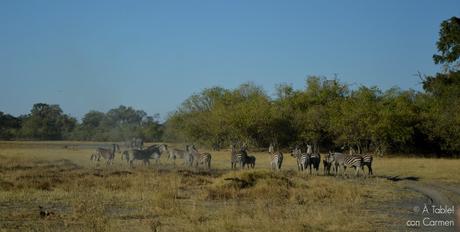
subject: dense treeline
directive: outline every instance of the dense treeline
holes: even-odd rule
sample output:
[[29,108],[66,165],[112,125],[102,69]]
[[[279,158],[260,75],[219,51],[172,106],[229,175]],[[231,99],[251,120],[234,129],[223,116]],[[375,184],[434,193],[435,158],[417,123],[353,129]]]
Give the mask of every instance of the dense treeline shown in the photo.
[[162,136],[162,126],[159,122],[159,115],[149,116],[143,111],[136,110],[131,107],[120,106],[105,113],[96,111],[89,111],[83,118],[81,124],[74,118],[64,113],[58,105],[50,105],[42,103],[38,103],[33,106],[30,114],[21,116],[17,118],[10,115],[0,112],[0,139],[23,139],[46,140],[59,140],[63,139],[72,140],[95,141],[125,141],[130,140],[135,137],[142,138],[147,141],[159,141]]
[[453,17],[441,24],[440,37],[437,45],[439,53],[433,56],[435,63],[444,65],[444,71],[433,76],[421,76],[424,91],[406,90],[395,88],[383,91],[377,87],[362,86],[353,89],[338,80],[312,76],[307,78],[305,89],[295,89],[287,84],[276,85],[276,97],[271,97],[260,87],[252,83],[245,83],[234,89],[227,89],[219,87],[208,88],[186,99],[178,109],[168,117],[164,125],[159,122],[158,116],[148,116],[144,111],[122,106],[107,112],[89,111],[80,122],[64,113],[58,105],[34,104],[30,114],[16,117],[0,112],[0,139],[31,139],[50,140],[68,139],[77,140],[120,141],[136,137],[149,141],[159,140],[200,143],[204,145],[226,147],[233,142],[242,141],[257,147],[265,147],[273,141],[280,147],[286,147],[301,143],[309,143],[314,145],[314,149],[353,149],[357,152],[375,151],[382,153],[388,152],[457,155],[460,151],[460,19]]
[[[451,137],[436,133],[443,130],[441,124],[432,123],[441,119],[434,106],[441,106],[435,96],[430,93],[423,93],[410,90],[406,91],[394,88],[383,92],[376,87],[362,87],[352,90],[346,85],[336,80],[309,76],[305,89],[295,90],[289,85],[277,85],[277,96],[273,99],[268,96],[262,88],[250,83],[243,84],[238,88],[230,90],[217,87],[204,90],[200,93],[192,96],[183,103],[175,113],[171,115],[165,126],[165,136],[166,140],[189,141],[196,141],[209,145],[227,146],[235,141],[244,141],[255,146],[266,146],[273,141],[281,147],[291,146],[304,142],[314,144],[314,148],[337,149],[344,147],[355,149],[357,152],[371,150],[399,152],[425,152],[458,151],[449,145]],[[453,130],[452,121],[460,115],[445,113],[443,120],[447,120],[445,126]]]

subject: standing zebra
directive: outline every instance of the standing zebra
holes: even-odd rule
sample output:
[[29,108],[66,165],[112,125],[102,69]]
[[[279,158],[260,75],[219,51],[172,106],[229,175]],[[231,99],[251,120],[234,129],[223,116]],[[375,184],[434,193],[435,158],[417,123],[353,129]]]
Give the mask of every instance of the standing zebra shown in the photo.
[[362,158],[362,162],[363,166],[367,166],[368,168],[368,175],[373,175],[372,164],[373,160],[373,156],[370,154],[365,154],[361,155]]
[[[115,157],[115,153],[118,147],[118,145],[116,144],[112,144],[112,150],[104,148],[97,148],[95,154],[92,154],[90,160],[99,161],[100,161],[101,158],[103,158],[108,161],[105,163],[108,165],[112,165]],[[119,149],[118,150],[119,152]]]
[[235,146],[236,145],[231,145],[231,167],[232,169],[236,168],[237,164],[239,164],[241,169],[242,168],[243,168],[247,158],[248,157],[247,152],[247,148],[244,144],[243,147],[238,151]]
[[313,153],[315,154],[310,154],[309,157],[310,161],[310,165],[309,170],[310,168],[310,174],[312,174],[312,166],[314,170],[315,169],[317,175],[319,171],[319,169],[321,159],[321,157],[319,153]]
[[341,165],[342,169],[342,175],[344,175],[347,167],[351,167],[355,168],[355,176],[358,176],[359,172],[359,169],[362,169],[364,174],[363,165],[363,159],[361,156],[349,155],[341,153],[332,153],[330,152],[328,156],[328,162],[331,162],[333,167],[334,165],[336,169],[336,176],[338,173],[339,168]]
[[150,164],[150,160],[152,157],[153,156],[158,156],[158,158],[161,154],[161,152],[158,146],[154,145],[153,145],[144,150],[140,150],[136,149],[132,150],[132,155],[129,162],[131,167],[133,166],[134,159],[135,160],[142,160],[145,166]]
[[212,158],[210,153],[199,153],[193,144],[191,147],[189,144],[186,148],[187,148],[187,152],[189,153],[191,161],[191,165],[197,167],[200,165],[202,165],[206,167],[207,169],[211,169],[211,158]]
[[295,147],[293,151],[292,149],[291,156],[296,158],[298,169],[300,171],[306,170],[307,168],[310,164],[310,159],[308,154],[307,153],[303,153],[300,151],[302,150],[297,147]]
[[323,158],[323,169],[324,175],[330,175],[331,173],[331,166],[332,166],[330,162],[329,163],[327,156],[324,160]]
[[269,153],[271,156],[271,161],[270,163],[273,170],[280,170],[282,165],[283,160],[283,156],[282,152],[278,151],[275,152],[273,144],[270,144],[269,149]]
[[186,151],[181,149],[173,148],[174,149],[169,149],[168,152],[168,160],[173,160],[174,164],[177,158],[182,159],[184,159],[186,155]]
[[157,147],[159,151],[159,154],[158,152],[154,152],[152,155],[152,157],[155,161],[155,162],[157,165],[160,161],[161,155],[164,153],[169,153],[168,148],[169,147],[165,144],[162,144],[158,145],[153,145],[149,147]]

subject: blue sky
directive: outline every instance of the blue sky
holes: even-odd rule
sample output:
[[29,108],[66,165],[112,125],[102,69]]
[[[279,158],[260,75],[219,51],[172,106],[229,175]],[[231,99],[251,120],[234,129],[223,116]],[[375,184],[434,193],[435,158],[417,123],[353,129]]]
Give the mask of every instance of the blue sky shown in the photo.
[[55,1],[35,0],[26,1],[2,0],[0,6],[0,111],[18,115],[28,113],[34,103],[43,102],[60,105],[64,111],[80,119],[89,110],[105,111],[122,104],[145,110],[149,114],[160,113],[163,119],[191,94],[207,87],[218,86],[233,88],[244,82],[251,81],[262,86],[271,94],[277,83],[290,83],[296,88],[304,88],[306,75],[319,75],[331,77],[336,73],[339,79],[354,86],[365,85],[376,85],[383,89],[397,86],[403,89],[420,89],[419,78],[412,76],[418,71],[430,75],[441,69],[434,65],[431,58],[436,51],[435,43],[438,37],[439,25],[443,20],[460,15],[460,0],[424,1],[420,0],[390,1],[377,0],[355,1],[140,1]]

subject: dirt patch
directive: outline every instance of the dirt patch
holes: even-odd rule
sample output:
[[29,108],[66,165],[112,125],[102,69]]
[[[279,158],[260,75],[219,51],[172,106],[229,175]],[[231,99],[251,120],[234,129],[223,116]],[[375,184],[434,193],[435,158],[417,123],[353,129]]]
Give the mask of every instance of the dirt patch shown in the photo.
[[11,182],[0,180],[0,189],[1,189],[5,191],[9,191],[13,189],[14,189],[14,184]]

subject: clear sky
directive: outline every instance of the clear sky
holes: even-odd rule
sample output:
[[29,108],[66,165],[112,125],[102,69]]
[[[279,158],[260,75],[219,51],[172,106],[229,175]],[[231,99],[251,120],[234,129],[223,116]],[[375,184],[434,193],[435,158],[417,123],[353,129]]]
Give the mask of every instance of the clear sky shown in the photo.
[[426,74],[433,74],[441,68],[434,65],[431,58],[436,51],[435,43],[438,37],[439,25],[443,20],[460,15],[460,0],[423,0],[273,1],[217,1],[96,1],[32,0],[28,1],[1,0],[0,8],[0,111],[18,115],[28,113],[34,103],[42,102],[60,105],[65,112],[80,119],[89,110],[105,111],[122,104],[145,110],[149,114],[160,113],[163,119],[191,94],[206,87],[219,86],[233,88],[244,82],[251,81],[264,87],[271,94],[276,83],[291,83],[296,88],[304,88],[306,75],[321,75],[332,77],[336,73],[341,81],[354,85],[376,85],[383,89],[397,86],[403,89],[420,89],[419,78],[412,76],[419,71]]

